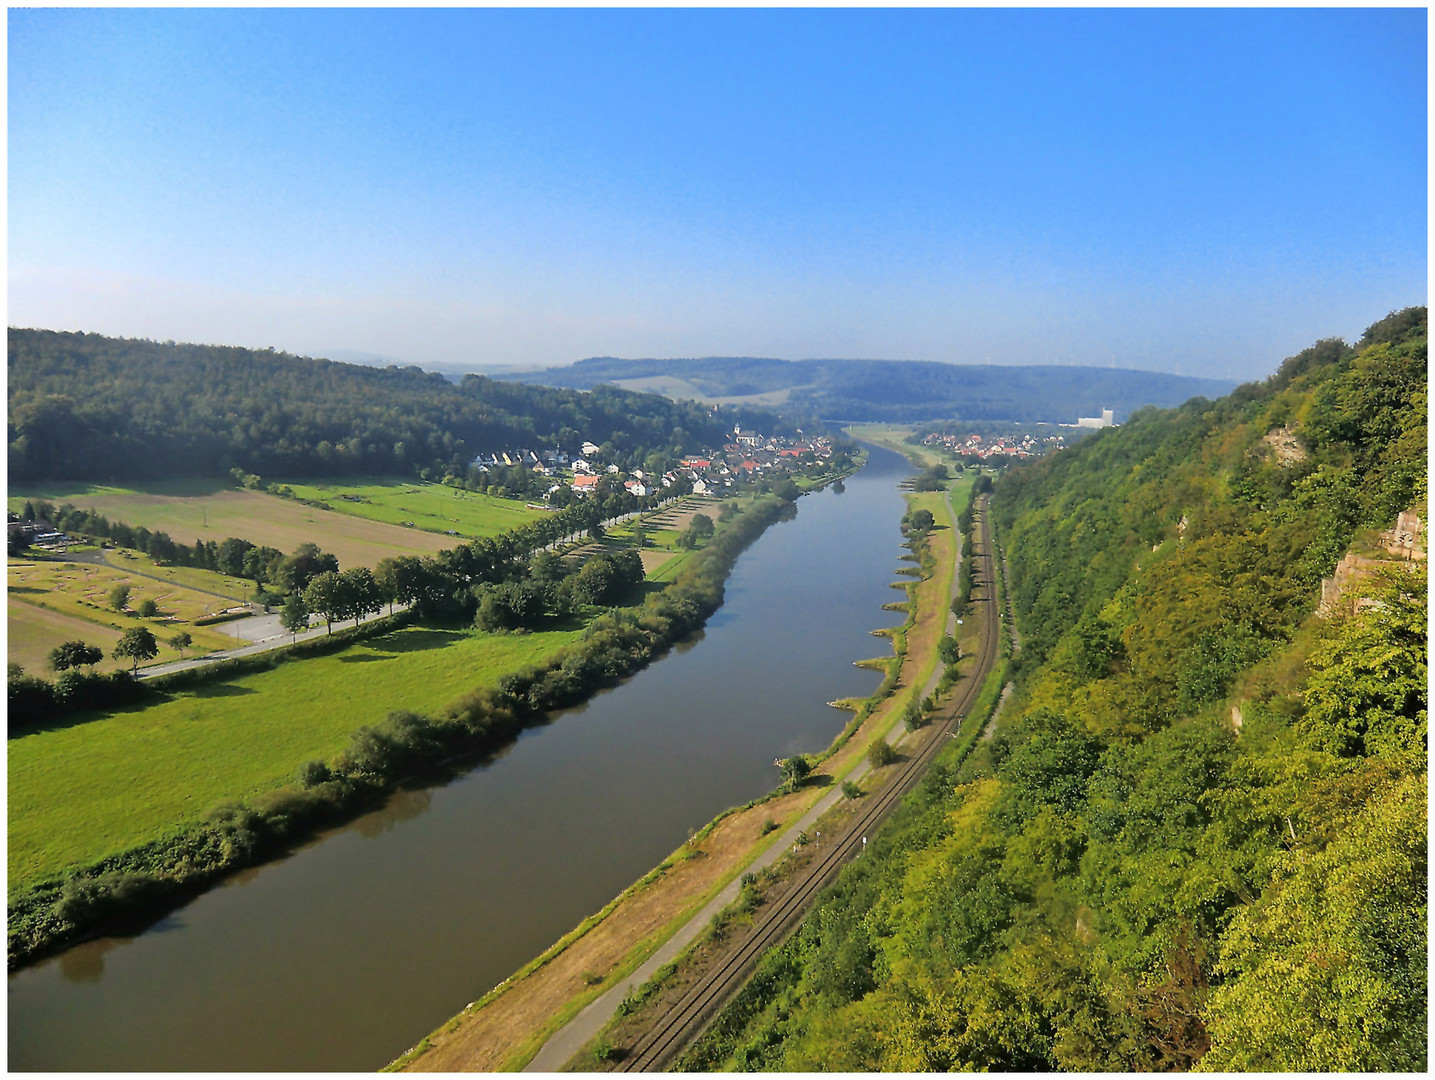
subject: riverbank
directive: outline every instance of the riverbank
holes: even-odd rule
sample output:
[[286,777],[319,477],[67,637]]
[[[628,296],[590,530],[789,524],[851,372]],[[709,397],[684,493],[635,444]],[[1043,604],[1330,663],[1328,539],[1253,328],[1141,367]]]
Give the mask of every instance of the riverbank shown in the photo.
[[[786,837],[787,832],[864,763],[868,746],[899,728],[910,695],[898,691],[923,688],[931,680],[937,664],[936,645],[945,626],[955,580],[957,548],[955,520],[930,535],[932,573],[919,582],[903,582],[913,606],[905,623],[891,632],[895,651],[885,680],[823,754],[810,756],[817,763],[807,785],[792,793],[781,790],[718,817],[642,879],[531,962],[420,1042],[389,1068],[417,1071],[486,1071],[521,1068],[529,1063],[552,1035],[593,1002],[632,980],[634,973],[695,916],[723,893],[754,861]],[[947,516],[940,492],[922,496],[938,519]]]
[[452,703],[434,717],[406,712],[356,734],[348,749],[327,761],[312,761],[297,784],[276,788],[246,802],[221,805],[194,826],[33,885],[9,897],[8,931],[11,970],[67,945],[104,932],[134,932],[233,871],[282,855],[315,832],[367,810],[408,776],[441,758],[495,752],[555,708],[570,707],[602,687],[626,677],[696,631],[722,602],[723,584],[738,554],[785,513],[788,503],[768,495],[725,522],[707,546],[689,556],[674,580],[653,590],[638,607],[613,611],[592,623],[581,640]]

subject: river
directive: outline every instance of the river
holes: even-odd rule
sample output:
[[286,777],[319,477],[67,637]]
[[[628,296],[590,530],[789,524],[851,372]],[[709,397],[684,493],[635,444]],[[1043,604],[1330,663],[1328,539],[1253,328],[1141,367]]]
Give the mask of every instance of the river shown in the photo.
[[802,497],[795,519],[774,525],[740,557],[726,587],[726,600],[699,636],[627,681],[524,735],[505,752],[446,783],[396,793],[383,808],[324,835],[281,860],[236,875],[137,936],[88,942],[9,978],[9,1067],[13,1070],[357,1071],[380,1068],[596,911],[723,809],[766,793],[780,781],[773,758],[825,748],[850,716],[825,705],[830,699],[871,693],[881,678],[851,661],[890,650],[871,630],[902,621],[881,605],[903,597],[889,586],[900,557],[902,501],[896,482],[912,470],[899,455],[874,447],[866,467],[844,484]]

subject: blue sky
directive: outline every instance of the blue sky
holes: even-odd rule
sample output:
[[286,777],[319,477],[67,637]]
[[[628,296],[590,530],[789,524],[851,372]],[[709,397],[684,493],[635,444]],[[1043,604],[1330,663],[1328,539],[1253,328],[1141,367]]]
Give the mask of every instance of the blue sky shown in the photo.
[[9,10],[9,324],[278,348],[314,355],[353,349],[429,366],[549,365],[594,355],[840,357],[1114,365],[1246,379],[1267,375],[1283,357],[1326,335],[1352,337],[1389,310],[1427,300],[1426,12],[1422,9],[1137,11],[54,10]]

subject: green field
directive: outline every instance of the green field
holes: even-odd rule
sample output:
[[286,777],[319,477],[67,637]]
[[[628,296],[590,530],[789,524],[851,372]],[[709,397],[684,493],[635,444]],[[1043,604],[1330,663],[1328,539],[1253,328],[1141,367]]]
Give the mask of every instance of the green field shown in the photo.
[[255,582],[213,571],[192,567],[162,566],[142,552],[126,549],[108,549],[105,556],[111,565],[164,580],[199,591],[216,594],[237,602],[246,602],[255,592]]
[[402,478],[384,478],[352,483],[324,483],[284,481],[298,499],[317,501],[334,512],[399,526],[409,527],[447,535],[451,532],[466,538],[498,535],[542,515],[547,511],[531,509],[521,500],[505,499]]
[[[129,571],[127,567],[101,566],[55,559],[22,557],[7,561],[7,659],[34,674],[48,675],[46,661],[51,650],[65,641],[80,639],[104,649],[108,655],[98,670],[130,667],[107,658],[123,631],[139,625],[151,630],[162,647],[156,663],[180,658],[180,654],[164,643],[180,629],[191,633],[194,652],[230,648],[237,643],[219,627],[194,626],[192,620],[226,609],[231,602],[168,580],[161,581]],[[131,587],[128,613],[117,612],[109,603],[109,591],[119,583]],[[133,613],[144,599],[155,600],[159,612],[147,620]]]
[[576,638],[581,630],[510,635],[411,627],[355,645],[337,654],[284,664],[275,669],[178,693],[160,704],[129,709],[8,740],[8,864],[10,893],[68,866],[88,863],[161,836],[197,819],[221,800],[245,798],[288,782],[303,761],[330,758],[345,747],[355,729],[381,720],[394,708],[436,712],[465,692],[526,666]]
[[237,490],[214,481],[169,481],[122,487],[54,482],[9,492],[7,507],[20,512],[27,498],[95,510],[112,520],[168,533],[174,541],[192,546],[197,539],[218,542],[234,536],[289,553],[309,541],[336,555],[342,567],[373,566],[387,556],[431,554],[456,544],[456,538],[332,511],[252,490]]

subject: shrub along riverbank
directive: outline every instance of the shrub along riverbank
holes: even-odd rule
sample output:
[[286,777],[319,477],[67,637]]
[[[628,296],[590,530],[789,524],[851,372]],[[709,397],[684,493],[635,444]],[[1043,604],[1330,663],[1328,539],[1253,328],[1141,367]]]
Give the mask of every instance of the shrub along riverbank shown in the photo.
[[630,675],[700,627],[722,601],[725,579],[739,553],[769,526],[793,510],[789,501],[769,494],[722,522],[716,535],[687,561],[674,580],[634,607],[613,609],[592,622],[581,638],[540,663],[500,679],[497,686],[477,688],[435,716],[403,711],[356,732],[348,748],[329,761],[310,761],[300,767],[295,783],[254,797],[247,804],[225,803],[213,808],[201,822],[178,833],[33,886],[10,898],[8,917],[9,958],[12,968],[96,932],[141,927],[226,873],[267,859],[313,831],[375,804],[404,777],[442,758],[492,752],[513,739],[525,727],[540,722],[547,711],[577,704],[598,689]]

